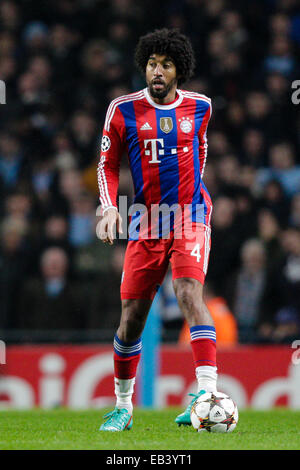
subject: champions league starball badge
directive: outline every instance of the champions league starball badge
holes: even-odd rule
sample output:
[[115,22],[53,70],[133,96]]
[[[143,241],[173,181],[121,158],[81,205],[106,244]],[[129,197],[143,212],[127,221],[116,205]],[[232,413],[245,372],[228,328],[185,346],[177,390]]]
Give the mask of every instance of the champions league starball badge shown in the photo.
[[109,137],[105,135],[102,137],[101,146],[101,150],[104,152],[108,151],[111,145],[111,142]]

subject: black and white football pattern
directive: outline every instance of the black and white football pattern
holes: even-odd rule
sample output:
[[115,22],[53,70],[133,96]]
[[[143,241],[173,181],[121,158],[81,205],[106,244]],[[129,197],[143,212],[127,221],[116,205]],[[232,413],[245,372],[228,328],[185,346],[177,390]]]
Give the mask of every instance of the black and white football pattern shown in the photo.
[[109,137],[105,135],[102,137],[101,144],[101,150],[104,152],[108,151],[111,145],[111,142]]
[[203,431],[223,433],[232,432],[235,428],[238,421],[238,410],[236,405],[228,395],[220,392],[214,393],[206,393],[200,396],[194,403],[191,410],[191,421],[194,428],[199,432]]

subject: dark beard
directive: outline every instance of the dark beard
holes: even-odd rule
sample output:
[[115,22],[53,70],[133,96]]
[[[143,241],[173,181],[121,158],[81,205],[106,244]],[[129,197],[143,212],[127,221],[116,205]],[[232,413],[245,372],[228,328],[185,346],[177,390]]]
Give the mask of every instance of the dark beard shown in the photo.
[[162,89],[157,91],[153,89],[153,85],[151,84],[149,84],[149,88],[150,94],[153,98],[161,99],[161,100],[165,98],[173,87],[176,82],[176,79],[173,79],[169,84]]

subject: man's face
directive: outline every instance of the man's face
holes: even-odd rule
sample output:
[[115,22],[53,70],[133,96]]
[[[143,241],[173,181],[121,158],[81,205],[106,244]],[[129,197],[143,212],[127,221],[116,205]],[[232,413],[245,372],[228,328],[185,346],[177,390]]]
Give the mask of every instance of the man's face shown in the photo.
[[161,99],[165,98],[172,89],[177,87],[177,78],[176,67],[174,63],[171,58],[164,55],[152,54],[149,58],[146,68],[146,81],[149,88],[150,93],[153,98],[157,98]]

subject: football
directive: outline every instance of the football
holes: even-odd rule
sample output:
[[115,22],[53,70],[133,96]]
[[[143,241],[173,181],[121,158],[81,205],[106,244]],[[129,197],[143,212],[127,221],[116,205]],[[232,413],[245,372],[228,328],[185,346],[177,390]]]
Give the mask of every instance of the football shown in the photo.
[[191,421],[194,428],[199,432],[205,431],[209,432],[222,433],[232,432],[236,427],[238,420],[238,410],[236,405],[228,395],[220,392],[212,393],[208,392],[200,396],[193,404],[191,410]]

